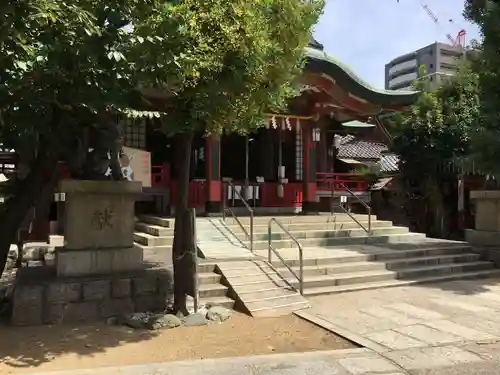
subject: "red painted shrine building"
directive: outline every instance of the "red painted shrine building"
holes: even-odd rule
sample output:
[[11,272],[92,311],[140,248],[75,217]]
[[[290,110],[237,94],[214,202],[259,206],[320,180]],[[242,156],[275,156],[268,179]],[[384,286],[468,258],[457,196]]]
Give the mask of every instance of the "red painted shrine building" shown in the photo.
[[[290,103],[288,113],[268,114],[265,127],[246,137],[233,134],[205,137],[201,134],[195,136],[192,153],[189,198],[191,206],[210,212],[220,212],[224,197],[236,205],[239,197],[227,186],[229,180],[242,195],[243,187],[247,185],[246,196],[249,203],[259,209],[270,211],[318,211],[321,198],[331,196],[331,185],[335,184],[335,191],[339,192],[347,188],[362,196],[366,194],[367,183],[362,176],[351,172],[359,161],[337,157],[349,137],[377,145],[386,143],[387,137],[381,119],[392,112],[399,111],[415,102],[418,96],[418,92],[380,90],[374,89],[324,51],[322,45],[313,40],[307,49],[307,61],[302,80],[301,95]],[[167,137],[146,124],[143,144],[132,144],[130,135],[126,135],[126,142],[133,147],[147,149],[151,154],[151,188],[144,188],[145,194],[162,196],[162,211],[169,211],[177,193],[175,169],[172,162],[175,155],[175,139]]]
[[[189,204],[200,212],[221,212],[223,199],[237,206],[240,202],[237,194],[233,194],[233,188],[240,192],[246,185],[246,200],[258,211],[278,212],[319,211],[322,199],[332,196],[332,186],[337,194],[342,194],[342,190],[349,189],[362,198],[369,200],[368,185],[363,175],[352,172],[357,166],[380,162],[380,150],[387,149],[387,134],[381,120],[391,113],[402,110],[417,101],[418,92],[380,90],[374,89],[323,50],[323,46],[313,40],[306,50],[307,60],[302,79],[301,95],[291,102],[287,113],[268,114],[265,127],[246,137],[234,134],[206,137],[202,134],[194,135],[189,192]],[[134,171],[135,179],[143,181],[143,194],[137,206],[137,210],[160,214],[171,214],[177,193],[176,172],[174,167],[175,149],[175,138],[169,138],[155,128],[152,120],[125,122],[125,143],[128,148],[130,165]],[[45,231],[47,218],[37,215],[36,221],[40,234]],[[50,221],[56,220],[56,209],[52,209]],[[61,195],[55,194],[55,201],[61,200]]]

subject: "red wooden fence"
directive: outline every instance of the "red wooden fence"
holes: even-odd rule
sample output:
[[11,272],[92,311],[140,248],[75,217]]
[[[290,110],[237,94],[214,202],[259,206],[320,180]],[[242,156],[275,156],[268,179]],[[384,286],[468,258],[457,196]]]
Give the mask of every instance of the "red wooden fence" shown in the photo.
[[342,191],[346,188],[354,192],[359,192],[368,190],[368,183],[363,175],[358,174],[344,173],[317,173],[317,189],[320,191],[326,191],[331,192],[333,187],[335,191]]

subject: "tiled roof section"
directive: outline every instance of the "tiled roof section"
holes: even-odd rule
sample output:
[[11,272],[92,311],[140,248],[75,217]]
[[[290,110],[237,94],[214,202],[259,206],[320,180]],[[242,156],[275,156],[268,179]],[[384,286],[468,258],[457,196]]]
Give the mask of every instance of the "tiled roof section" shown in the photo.
[[352,158],[357,159],[372,160],[377,161],[381,158],[381,153],[387,151],[387,146],[382,143],[373,142],[361,140],[357,140],[354,136],[348,135],[343,137],[341,141],[338,156],[340,158]]
[[398,171],[399,157],[393,153],[387,152],[388,148],[385,144],[377,142],[373,142],[362,140],[357,140],[355,136],[351,135],[347,135],[342,137],[338,154],[338,158],[349,159],[353,159],[365,162],[370,162],[374,164],[379,164],[382,172],[394,172]]
[[382,172],[397,172],[398,170],[399,158],[396,154],[392,153],[383,153],[381,156],[380,163],[380,167]]
[[419,96],[419,92],[413,91],[380,90],[373,87],[354,73],[351,69],[337,60],[332,56],[318,48],[319,42],[311,47],[306,47],[306,63],[305,70],[310,73],[329,76],[334,81],[336,86],[340,87],[341,89],[380,107],[385,108],[389,106],[407,106],[411,105],[417,101]]

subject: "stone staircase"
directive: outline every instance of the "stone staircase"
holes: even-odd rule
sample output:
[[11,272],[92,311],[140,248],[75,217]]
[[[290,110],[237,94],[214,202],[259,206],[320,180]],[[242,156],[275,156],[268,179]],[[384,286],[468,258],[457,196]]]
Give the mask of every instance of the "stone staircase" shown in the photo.
[[303,309],[310,307],[309,303],[297,290],[292,284],[291,280],[287,280],[273,265],[266,261],[262,260],[246,260],[240,261],[220,262],[217,266],[217,270],[222,276],[223,283],[231,288],[229,296],[240,302],[241,306],[253,316],[266,317],[285,315]]
[[[332,216],[328,215],[310,216],[278,217],[279,221],[294,235],[304,248],[304,285],[305,295],[318,295],[410,284],[458,279],[500,276],[500,270],[496,269],[492,262],[482,261],[479,254],[473,251],[472,247],[463,242],[426,238],[424,234],[410,232],[407,228],[394,226],[388,221],[378,220],[372,215],[372,235],[368,236],[364,230],[347,215],[339,214]],[[266,289],[270,279],[277,286],[285,288],[290,284],[298,288],[298,281],[275,255],[271,264],[265,262],[268,255],[268,224],[270,217],[256,217],[254,223],[254,253],[260,260],[260,270],[266,277],[260,276],[252,284],[253,290],[257,295]],[[272,227],[272,244],[289,266],[298,274],[299,270],[298,250],[294,242],[276,226]],[[235,238],[244,239],[243,231],[233,219],[227,219],[225,225]],[[242,277],[229,279],[230,283],[239,285],[252,282],[254,275],[247,276],[243,270],[238,270]],[[356,219],[368,228],[368,215],[355,215]],[[243,225],[249,225],[249,218],[239,218]],[[223,268],[221,272],[225,275],[228,271]],[[267,279],[260,285],[261,278]],[[277,269],[279,277],[275,275]]]
[[[426,238],[423,234],[409,232],[407,228],[394,226],[389,222],[371,218],[372,231],[370,236],[347,215],[297,216],[278,217],[279,221],[296,237],[303,247],[304,291],[306,296],[336,293],[367,289],[468,278],[497,277],[500,273],[491,262],[482,261],[479,256],[467,243]],[[247,248],[248,241],[243,230],[234,219],[197,218],[198,239],[200,300],[202,304],[209,302],[247,311],[254,316],[273,316],[285,314],[309,307],[307,300],[298,293],[298,281],[284,264],[273,254],[272,263],[268,263],[268,224],[270,217],[254,217],[254,253]],[[145,250],[145,259],[171,259],[171,246],[173,239],[173,220],[143,215],[136,225],[135,241]],[[272,230],[272,244],[290,268],[298,274],[299,270],[298,250],[294,242],[274,224]],[[368,227],[368,215],[354,215],[363,226]],[[249,217],[239,217],[240,221],[245,228],[249,228]]]
[[172,265],[172,247],[174,235],[174,223],[173,219],[147,215],[139,215],[138,220],[135,224],[134,240],[136,245],[142,248],[144,252],[144,257],[145,261],[161,265]]
[[[244,247],[244,239],[238,239],[225,224],[218,219],[198,218],[197,225],[198,245],[201,257],[198,268],[200,304],[210,303],[246,311],[253,316],[273,316],[285,314],[304,308],[309,307],[308,301],[296,291],[294,287],[286,281],[274,267]],[[171,248],[173,241],[173,229],[174,223],[172,219],[143,215],[135,225],[136,231],[134,235],[136,246],[143,247],[145,260],[150,263],[167,266],[171,264]],[[251,287],[247,287],[248,281],[242,285],[238,285],[238,278],[243,274],[252,278],[254,283],[260,280],[259,290],[253,291]],[[275,284],[273,280],[261,282],[270,277],[275,278],[284,283],[284,287]],[[261,269],[261,264],[265,266],[265,274]]]

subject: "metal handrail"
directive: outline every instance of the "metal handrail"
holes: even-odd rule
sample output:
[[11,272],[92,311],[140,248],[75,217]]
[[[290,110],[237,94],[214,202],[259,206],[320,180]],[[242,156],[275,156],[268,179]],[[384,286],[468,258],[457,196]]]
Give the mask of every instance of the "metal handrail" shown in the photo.
[[[301,295],[304,295],[303,276],[303,248],[299,241],[290,232],[279,220],[275,218],[270,218],[268,225],[268,260],[272,267],[272,253],[274,253],[283,264],[292,274],[299,282],[299,290]],[[299,252],[299,275],[291,268],[281,256],[277,250],[272,247],[272,226],[273,222],[278,225],[289,238],[297,245]]]
[[194,250],[193,257],[194,263],[193,286],[194,291],[193,292],[193,296],[194,312],[197,313],[199,309],[199,290],[198,267],[198,245],[197,247],[198,242],[197,238],[196,221],[196,210],[194,207],[192,210],[192,218],[193,224],[192,222],[193,236]]
[[233,202],[235,194],[239,197],[248,211],[250,216],[250,231],[248,232],[239,219],[233,210],[227,205],[228,198],[224,198],[223,217],[224,222],[226,218],[226,210],[230,213],[235,220],[243,231],[246,237],[249,241],[249,249],[252,253],[253,251],[254,227],[254,211],[243,196],[238,192],[232,182],[228,182],[228,187],[232,188],[233,194]]
[[334,181],[331,186],[332,186],[331,190],[332,196],[331,215],[333,215],[333,211],[334,205],[333,203],[334,199],[334,186],[337,182],[343,189],[343,190],[348,192],[352,196],[357,199],[359,203],[360,203],[367,209],[368,213],[368,229],[362,224],[347,210],[341,205],[337,205],[340,208],[368,234],[368,236],[371,236],[371,207],[365,202],[361,199],[343,183]]

